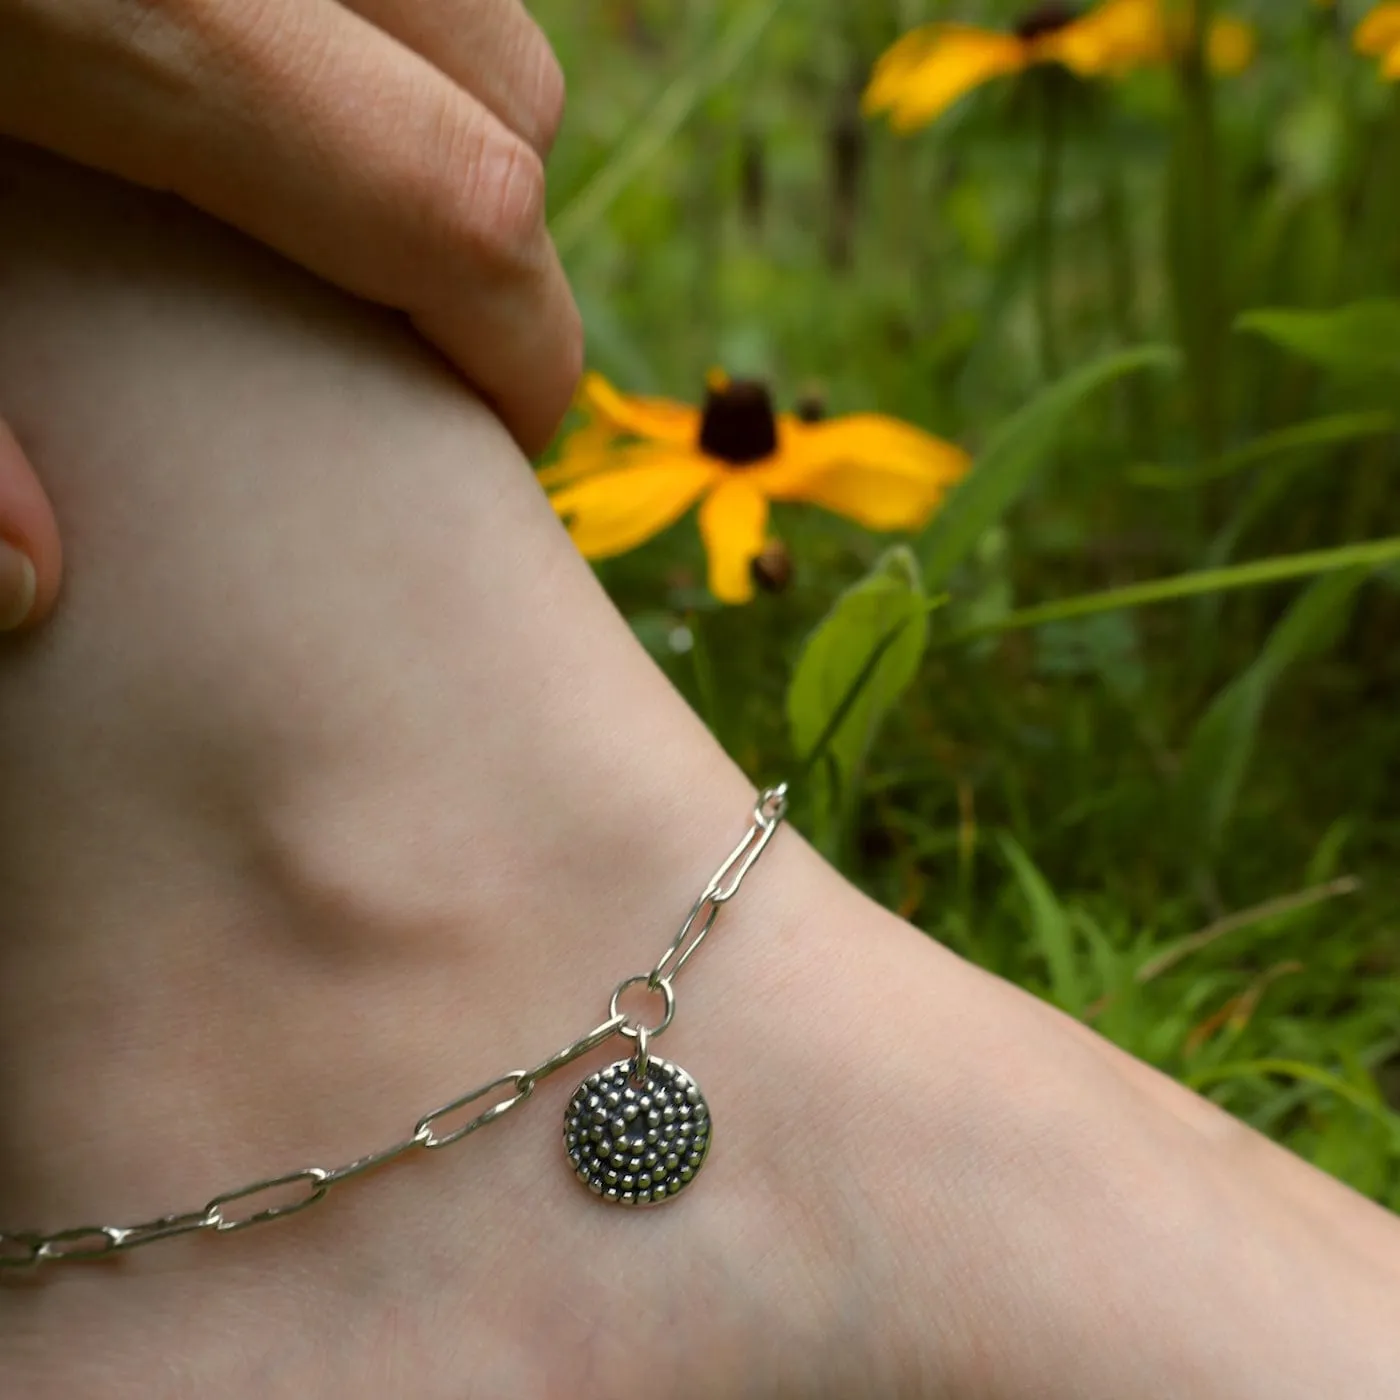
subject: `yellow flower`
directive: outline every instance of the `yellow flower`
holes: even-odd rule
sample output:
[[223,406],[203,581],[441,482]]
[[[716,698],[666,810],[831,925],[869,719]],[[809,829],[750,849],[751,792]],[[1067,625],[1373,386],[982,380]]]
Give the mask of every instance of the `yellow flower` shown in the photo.
[[[1106,0],[1082,15],[1066,4],[1043,4],[1008,33],[955,23],[936,23],[913,30],[895,43],[878,61],[862,102],[867,116],[888,112],[894,130],[906,132],[932,122],[964,95],[993,78],[1020,73],[1037,65],[1058,64],[1081,78],[1120,77],[1137,68],[1165,64],[1182,50],[1180,27],[1163,8],[1163,0]],[[1252,61],[1256,44],[1252,28],[1240,21],[1224,16],[1214,21],[1207,39],[1208,60],[1218,73],[1238,73]]]
[[703,410],[668,400],[624,396],[597,374],[588,375],[580,392],[591,421],[567,440],[559,461],[538,474],[583,555],[598,560],[632,550],[674,522],[698,501],[700,531],[708,557],[710,590],[721,602],[744,603],[753,597],[752,563],[765,549],[770,501],[815,503],[877,531],[920,529],[971,464],[965,451],[898,420],[868,413],[813,423],[775,412],[764,385],[712,376]]
[[1391,81],[1400,81],[1400,2],[1389,0],[1371,11],[1355,31],[1354,42],[1359,53],[1381,58],[1381,73],[1384,78]]

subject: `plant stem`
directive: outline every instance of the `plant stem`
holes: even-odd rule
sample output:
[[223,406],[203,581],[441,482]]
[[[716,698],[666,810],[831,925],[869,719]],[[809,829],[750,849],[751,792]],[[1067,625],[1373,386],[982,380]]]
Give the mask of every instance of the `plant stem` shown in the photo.
[[1356,260],[1359,274],[1357,293],[1365,295],[1394,295],[1400,288],[1400,182],[1395,177],[1394,156],[1400,136],[1400,90],[1399,86],[1390,96],[1389,109],[1379,124],[1376,135],[1377,158],[1372,161],[1363,198],[1359,234],[1362,255]]
[[[1138,312],[1136,267],[1126,209],[1126,199],[1118,152],[1106,146],[1101,155],[1102,169],[1101,212],[1108,267],[1111,311],[1120,347],[1125,349],[1142,342]],[[1155,409],[1150,388],[1141,376],[1130,376],[1124,383],[1122,391],[1130,450],[1140,462],[1157,461]]]
[[1059,379],[1061,365],[1057,331],[1055,301],[1056,239],[1063,166],[1063,95],[1060,85],[1060,75],[1051,68],[1035,75],[1041,96],[1041,142],[1035,206],[1035,299],[1043,376],[1049,381]]
[[1221,165],[1212,76],[1208,64],[1207,42],[1214,0],[1187,0],[1189,43],[1178,64],[1179,109],[1169,196],[1169,245],[1173,250],[1172,279],[1179,332],[1188,363],[1198,450],[1206,457],[1215,457],[1223,450],[1226,359],[1224,351],[1227,317],[1222,277]]

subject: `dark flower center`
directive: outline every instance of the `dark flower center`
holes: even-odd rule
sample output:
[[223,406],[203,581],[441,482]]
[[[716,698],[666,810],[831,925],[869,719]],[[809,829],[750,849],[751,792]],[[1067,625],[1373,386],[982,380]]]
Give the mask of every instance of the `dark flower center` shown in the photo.
[[1030,41],[1066,28],[1079,17],[1076,7],[1066,3],[1057,3],[1053,0],[1049,3],[1041,4],[1024,16],[1015,26],[1014,32],[1021,40]]
[[766,385],[758,381],[740,380],[708,391],[701,420],[699,448],[707,456],[738,466],[750,465],[774,454],[777,449],[777,427],[771,397]]

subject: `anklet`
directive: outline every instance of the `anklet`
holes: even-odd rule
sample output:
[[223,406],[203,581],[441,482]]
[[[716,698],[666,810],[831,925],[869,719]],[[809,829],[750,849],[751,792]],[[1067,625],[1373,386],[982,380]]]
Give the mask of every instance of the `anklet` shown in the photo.
[[[529,1098],[541,1081],[620,1034],[634,1043],[633,1053],[585,1077],[570,1100],[564,1116],[564,1147],[575,1176],[602,1200],[623,1205],[653,1205],[675,1197],[693,1180],[707,1158],[712,1136],[709,1107],[691,1075],[678,1066],[651,1054],[650,1046],[671,1024],[677,1007],[673,981],[714,926],[722,906],[732,898],[782,822],[788,803],[785,783],[759,794],[747,832],[698,896],[674,939],[651,971],[626,978],[612,992],[607,1020],[530,1070],[512,1070],[422,1116],[406,1139],[335,1169],[307,1167],[220,1194],[199,1210],[169,1215],[130,1226],[81,1226],[52,1233],[0,1231],[0,1269],[27,1268],[44,1262],[93,1260],[173,1237],[202,1231],[229,1232],[293,1215],[324,1199],[331,1188],[414,1152],[448,1147],[496,1120]],[[627,990],[642,986],[662,999],[659,1021],[649,1027],[618,1008]]]

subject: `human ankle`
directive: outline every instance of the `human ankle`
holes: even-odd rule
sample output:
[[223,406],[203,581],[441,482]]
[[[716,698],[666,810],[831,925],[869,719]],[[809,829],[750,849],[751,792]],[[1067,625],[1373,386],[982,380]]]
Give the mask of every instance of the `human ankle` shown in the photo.
[[0,656],[0,1055],[8,1138],[0,1195],[26,1216],[165,1208],[176,1201],[310,1152],[356,1156],[405,1101],[425,1107],[506,1059],[546,1053],[595,1011],[582,979],[607,991],[688,901],[716,844],[722,849],[752,794],[634,643],[565,537],[503,429],[398,328],[276,267],[156,201],[45,168],[32,185],[21,161],[0,238],[10,278],[0,351],[9,411],[24,425],[71,542],[68,603],[44,636]]
[[[752,792],[715,751],[671,745],[672,765],[651,759],[619,767],[597,788],[518,763],[515,782],[499,791],[466,766],[431,793],[369,749],[341,775],[321,764],[305,785],[286,772],[268,801],[206,787],[207,804],[237,817],[208,823],[200,811],[161,810],[144,832],[127,826],[103,843],[103,823],[48,833],[51,879],[34,870],[8,881],[1,1002],[10,1144],[0,1195],[38,1223],[98,1213],[148,1215],[309,1156],[355,1157],[400,1128],[402,1117],[516,1062],[534,1062],[602,1017],[608,989],[653,959],[745,814]],[[90,795],[96,812],[109,806],[96,777]],[[196,1128],[174,1105],[199,1103]],[[75,1157],[67,1144],[86,1139],[95,1151]],[[31,822],[26,841],[46,835]]]

